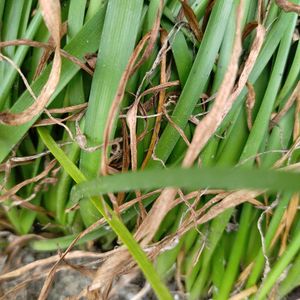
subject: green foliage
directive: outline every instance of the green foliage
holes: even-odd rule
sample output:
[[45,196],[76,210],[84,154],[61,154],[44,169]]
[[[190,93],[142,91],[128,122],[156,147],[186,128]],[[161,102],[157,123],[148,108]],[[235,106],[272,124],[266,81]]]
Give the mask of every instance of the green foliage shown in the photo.
[[[108,237],[109,247],[114,248],[117,237],[129,251],[160,299],[172,299],[163,281],[169,276],[174,276],[174,264],[178,275],[184,278],[184,289],[190,299],[214,298],[219,300],[226,299],[241,290],[257,287],[257,292],[249,297],[262,300],[272,293],[282,298],[299,285],[300,243],[298,229],[300,224],[299,213],[291,211],[291,207],[299,205],[300,177],[299,172],[299,99],[290,96],[296,95],[300,72],[300,42],[296,38],[299,15],[289,11],[292,3],[299,6],[300,0],[289,1],[288,7],[279,7],[280,1],[262,1],[262,15],[258,16],[258,1],[242,0],[192,0],[188,1],[160,0],[68,0],[61,1],[62,21],[69,25],[61,40],[63,50],[89,68],[93,75],[88,74],[77,64],[63,57],[59,83],[47,105],[53,119],[42,113],[34,116],[31,121],[19,126],[10,126],[0,123],[1,197],[9,191],[14,191],[1,201],[0,216],[4,219],[1,230],[11,230],[20,235],[35,233],[35,226],[42,227],[45,234],[55,236],[29,242],[32,248],[39,251],[50,251],[67,248],[80,232],[101,219],[102,223],[76,242],[76,246]],[[34,40],[47,43],[51,40],[37,1],[27,0],[0,0],[1,29],[0,34],[2,42],[22,39],[25,45],[0,45],[2,54],[10,58],[26,77],[35,95],[40,93],[48,79],[52,66],[51,50],[39,76],[34,77],[45,56],[46,48],[31,48],[25,40]],[[205,146],[192,168],[182,168],[181,164],[195,132],[196,125],[206,118],[212,117],[210,113],[231,60],[237,29],[238,8],[243,3],[241,25],[243,50],[239,62],[239,77],[252,48],[258,20],[266,30],[263,45],[255,61],[247,82],[220,126]],[[0,111],[23,112],[34,101],[15,67],[1,59],[0,64]],[[150,211],[161,201],[160,191],[167,187],[176,187],[179,204],[168,211],[152,241],[159,250],[150,253],[154,258],[153,265],[143,249],[149,243],[133,238],[139,236],[139,226],[153,216]],[[125,71],[138,65],[125,84],[124,96],[116,120],[109,120],[109,113]],[[107,122],[113,124],[110,139],[108,176],[101,176],[104,135]],[[225,196],[241,190],[259,190],[255,199],[244,199],[240,203],[236,197],[229,204],[223,201]],[[54,155],[60,170],[53,170],[42,178],[31,181],[16,191],[11,190],[17,185],[41,174]],[[146,156],[152,135],[157,138],[152,156],[145,168],[132,172],[132,157],[137,156],[137,165],[141,166]],[[159,23],[158,36],[152,32],[131,67],[128,63],[138,44]],[[136,123],[137,132],[130,132],[132,123],[127,113],[140,95]],[[164,89],[165,95],[162,103],[157,86],[165,81],[178,84]],[[162,32],[168,33],[167,52],[162,52]],[[199,220],[219,208],[218,213],[203,224]],[[249,95],[253,87],[255,102],[249,110]],[[281,116],[276,124],[271,120],[280,112]],[[195,30],[204,34],[200,39],[196,39]],[[159,132],[155,132],[156,119],[160,122]],[[239,277],[247,269],[247,275],[241,282]],[[132,144],[132,138],[135,134],[138,143]],[[164,57],[167,66],[161,65]]]

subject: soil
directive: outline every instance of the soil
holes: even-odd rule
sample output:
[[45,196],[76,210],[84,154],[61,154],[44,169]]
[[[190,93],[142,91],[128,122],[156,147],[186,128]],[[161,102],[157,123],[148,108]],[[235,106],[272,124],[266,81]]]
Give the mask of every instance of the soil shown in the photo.
[[[55,280],[53,284],[47,300],[53,300],[74,299],[85,288],[91,283],[91,279],[83,275],[77,271],[69,268],[60,271],[56,273]],[[44,283],[45,277],[37,280],[23,277],[22,281],[29,280],[28,284],[18,291],[5,296],[8,291],[15,288],[21,282],[17,279],[0,283],[0,298],[4,300],[10,300],[14,299],[19,300],[32,300],[37,299]],[[140,273],[135,276],[131,276],[132,278],[130,281],[126,280],[119,281],[116,286],[113,287],[113,295],[109,298],[112,300],[132,300],[142,290],[145,285],[145,281]],[[37,253],[29,248],[24,248],[18,252],[18,254],[10,265],[10,270],[14,270],[18,267],[25,265],[34,261],[48,257],[57,254],[52,252]],[[137,298],[140,300],[153,300],[157,299],[149,287],[144,295],[144,296]],[[76,259],[71,261],[75,265],[85,265],[88,263],[88,259]],[[0,274],[2,271],[7,257],[3,255],[0,258]],[[177,290],[174,280],[170,280],[169,287],[171,291]],[[173,295],[175,300],[184,300],[185,298],[181,296],[176,291]]]
[[[69,268],[61,270],[57,273],[49,295],[47,300],[70,300],[75,298],[85,288],[91,283],[91,279],[75,270]],[[140,273],[134,276],[131,275],[130,279],[120,280],[113,288],[113,293],[110,299],[113,300],[130,300],[134,299],[145,300],[153,300],[157,299],[149,287],[145,286],[145,281]],[[32,300],[37,299],[42,288],[45,277],[38,280],[31,280],[28,278],[22,278],[22,280],[29,280],[28,284],[18,291],[6,296],[4,296],[8,291],[14,288],[20,283],[19,279],[9,281],[0,283],[0,298],[4,300]],[[24,248],[18,252],[17,257],[14,257],[13,261],[10,265],[11,270],[37,260],[45,258],[57,254],[52,252],[37,253],[29,248]],[[300,300],[300,288],[296,288],[285,300]],[[76,259],[71,262],[77,265],[86,265],[89,261],[86,259]],[[171,291],[177,291],[178,289],[175,283],[174,278],[169,282],[168,286]],[[183,300],[188,299],[178,292],[174,292],[173,295],[175,300]],[[2,271],[7,257],[3,254],[0,258],[0,274]],[[147,290],[143,297],[134,298],[143,290],[143,286]],[[97,268],[96,264],[94,267]]]

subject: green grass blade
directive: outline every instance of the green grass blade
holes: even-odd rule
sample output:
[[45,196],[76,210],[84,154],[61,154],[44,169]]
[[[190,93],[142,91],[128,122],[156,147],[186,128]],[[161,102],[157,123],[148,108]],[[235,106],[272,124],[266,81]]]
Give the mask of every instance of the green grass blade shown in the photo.
[[[82,58],[86,53],[90,53],[96,51],[98,47],[104,19],[105,7],[103,7],[81,30],[64,49],[71,54],[80,58]],[[12,149],[22,138],[39,116],[36,116],[32,121],[20,126],[11,127],[0,124],[0,162],[2,162]],[[51,102],[62,90],[66,86],[79,70],[79,67],[68,61],[64,60],[63,61],[60,82],[56,89],[56,91],[50,101]],[[31,105],[33,100],[26,90],[11,109],[12,112],[19,112]],[[49,66],[37,80],[32,85],[33,91],[38,94],[47,80],[51,67]]]
[[[250,167],[254,164],[255,157],[264,139],[268,129],[269,121],[280,85],[282,78],[290,47],[292,35],[297,19],[297,15],[294,13],[292,21],[288,26],[286,33],[283,37],[277,54],[276,59],[266,92],[258,113],[241,156],[240,161],[246,167]],[[250,219],[252,215],[252,207],[247,203],[243,208],[241,215],[241,224],[238,231],[229,260],[229,262],[225,274],[225,278],[220,289],[216,295],[216,299],[220,300],[227,299],[228,296],[236,278],[240,262],[247,239],[247,232],[249,228],[249,224],[251,224]]]
[[299,286],[300,278],[300,271],[299,273],[300,265],[300,256],[298,253],[298,255],[293,262],[291,267],[289,270],[287,275],[281,283],[280,283],[278,292],[280,299],[284,299],[284,295],[285,296],[293,290],[293,289],[298,287]]
[[[284,35],[287,29],[288,25],[292,23],[295,16],[293,13],[286,13],[282,12],[273,24],[269,30],[267,34],[265,39],[264,44],[258,57],[251,73],[249,77],[249,82],[253,84],[255,83],[261,74],[272,57]],[[247,93],[247,89],[245,87],[240,95],[233,105],[232,109],[227,115],[220,126],[217,134],[221,134],[228,126],[231,122],[234,115],[238,109],[240,109],[244,99]]]
[[223,168],[216,167],[212,168],[192,168],[188,169],[178,168],[173,168],[161,170],[149,170],[125,173],[93,179],[76,186],[72,190],[72,197],[76,202],[85,197],[89,197],[98,196],[102,194],[112,193],[122,191],[128,191],[142,189],[144,190],[165,187],[180,187],[190,189],[209,188],[226,189],[269,189],[273,191],[296,191],[300,190],[300,183],[299,185],[300,174],[280,171],[262,170],[239,168]]
[[[10,66],[6,68],[6,72],[2,82],[0,86],[0,109],[4,106],[5,102],[6,99],[10,91],[17,76],[18,72],[11,66]],[[29,25],[24,35],[24,36],[21,37],[27,39],[32,39],[35,35],[38,29],[42,22],[42,17],[40,11],[37,11],[36,15],[34,16]],[[20,46],[16,51],[12,57],[16,65],[20,66],[24,60],[25,57],[30,47],[26,46]]]
[[292,240],[287,248],[283,254],[272,268],[271,270],[262,284],[258,292],[255,297],[256,300],[261,300],[266,299],[270,291],[284,271],[291,262],[295,255],[299,252],[300,248],[300,231],[293,240]]
[[71,0],[70,3],[68,14],[68,39],[71,39],[81,30],[84,19],[85,13],[85,9],[87,0]]
[[[113,230],[120,238],[143,272],[159,299],[164,300],[172,299],[172,296],[162,281],[144,252],[123,223],[118,217],[104,201],[97,198],[92,198],[91,196],[90,200],[97,209],[106,220]],[[77,183],[85,182],[86,178],[81,172],[65,154],[57,145],[45,128],[38,128],[38,132],[44,143],[62,166]],[[110,216],[106,213],[109,212]]]
[[[105,18],[104,26],[99,48],[99,53],[101,53],[98,58],[92,83],[84,130],[89,146],[101,145],[103,142],[104,131],[112,102],[116,94],[119,83],[135,45],[143,4],[143,2],[138,0],[125,0],[123,1],[113,0],[108,3],[107,12]],[[80,164],[80,168],[89,179],[94,176],[98,176],[101,158],[101,149],[93,152],[81,152]],[[85,225],[88,226],[96,221],[98,216],[89,201],[82,201],[80,208],[80,212]]]
[[[267,250],[267,256],[270,252],[270,246],[273,238],[275,234],[282,219],[282,217],[284,213],[285,212],[291,197],[291,193],[285,193],[281,198],[279,203],[276,209],[264,238],[265,240],[264,239],[265,246]],[[251,286],[255,285],[264,267],[265,261],[265,257],[264,257],[262,249],[261,249],[257,255],[254,266],[251,272],[246,285],[246,288],[250,288]]]
[[[5,12],[3,16],[3,22],[1,22],[2,26],[1,25],[2,36],[1,36],[3,40],[12,40],[17,38],[18,37],[18,33],[21,21],[22,13],[24,6],[24,0],[9,0],[11,1],[6,1]],[[11,57],[13,57],[15,50],[15,46],[6,47],[8,48],[4,50],[5,55],[7,55]],[[13,27],[12,24],[12,19],[13,21]]]
[[[89,146],[101,145],[103,141],[103,136],[106,123],[111,104],[115,96],[120,80],[125,69],[130,56],[134,48],[143,5],[143,1],[135,0],[125,0],[121,1],[115,0],[110,0],[108,6],[104,26],[99,48],[99,53],[101,53],[97,62],[96,68],[92,83],[88,109],[86,115],[86,122],[84,130],[88,140]],[[97,176],[99,170],[101,149],[92,153],[83,152],[81,156],[80,168],[87,177]]]
[[[233,0],[218,0],[214,6],[209,22],[199,49],[186,83],[172,115],[172,118],[177,125],[183,129],[187,123],[189,118],[193,111],[196,103],[203,92],[212,69],[223,38],[228,19],[232,6]],[[155,153],[161,160],[165,162],[171,153],[180,136],[176,129],[169,124],[168,124],[157,144]],[[152,165],[158,163],[152,160]]]
[[31,8],[33,0],[27,0],[25,3],[23,8],[21,20],[19,29],[18,36],[22,38],[26,31],[28,23],[29,17],[30,19]]

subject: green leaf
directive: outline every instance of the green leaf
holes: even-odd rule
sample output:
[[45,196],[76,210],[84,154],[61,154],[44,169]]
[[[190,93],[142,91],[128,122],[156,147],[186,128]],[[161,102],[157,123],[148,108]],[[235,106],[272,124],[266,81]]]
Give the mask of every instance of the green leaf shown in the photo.
[[[112,209],[101,199],[93,197],[89,199],[92,203],[105,219],[112,229],[120,238],[143,272],[147,280],[148,280],[159,299],[164,300],[172,299],[172,296],[160,278],[158,274],[142,249],[123,223]],[[69,175],[78,183],[85,181],[85,177],[81,172],[66,155],[58,146],[45,128],[38,128],[38,132],[44,143]]]
[[178,187],[190,189],[208,188],[217,189],[227,189],[231,190],[246,189],[251,189],[279,191],[288,191],[295,192],[300,191],[300,174],[289,172],[240,168],[224,168],[215,167],[211,168],[192,168],[188,169],[180,168],[174,168],[159,170],[149,170],[125,173],[93,179],[73,187],[72,192],[72,199],[77,202],[84,197],[93,197],[109,193],[113,193],[123,191],[155,189],[165,187]]
[[[82,29],[70,42],[64,49],[64,50],[77,57],[82,58],[85,54],[93,52],[97,50],[99,43],[104,19],[105,7],[103,7]],[[32,121],[20,126],[7,126],[0,123],[0,163],[4,160],[14,146],[19,142],[39,116],[38,114]],[[60,81],[53,96],[52,97],[49,103],[50,104],[53,100],[63,89],[66,86],[79,70],[78,66],[67,60],[63,60]],[[28,92],[26,90],[11,109],[11,112],[21,112],[32,104],[33,100]],[[46,82],[52,66],[48,66],[39,78],[31,86],[34,92],[38,94]]]

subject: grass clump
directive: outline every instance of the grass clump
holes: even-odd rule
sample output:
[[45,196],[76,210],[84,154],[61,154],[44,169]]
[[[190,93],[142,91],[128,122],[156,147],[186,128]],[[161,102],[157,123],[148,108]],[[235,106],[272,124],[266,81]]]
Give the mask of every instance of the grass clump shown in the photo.
[[[49,270],[39,299],[46,299],[59,264],[75,247],[85,248],[87,242],[109,252],[93,279],[88,293],[100,292],[103,298],[109,297],[110,287],[116,276],[129,272],[137,265],[142,271],[159,299],[173,299],[165,283],[172,276],[177,281],[179,292],[188,299],[251,299],[282,298],[298,286],[299,244],[299,161],[300,59],[299,33],[297,28],[300,1],[201,0],[159,0],[89,1],[83,0],[23,1],[14,0],[0,2],[0,14],[2,18],[0,75],[2,79],[0,90],[1,230],[9,230],[18,235],[38,234],[44,238],[28,242],[35,251],[66,250],[60,259]],[[1,274],[2,281],[16,273]]]

